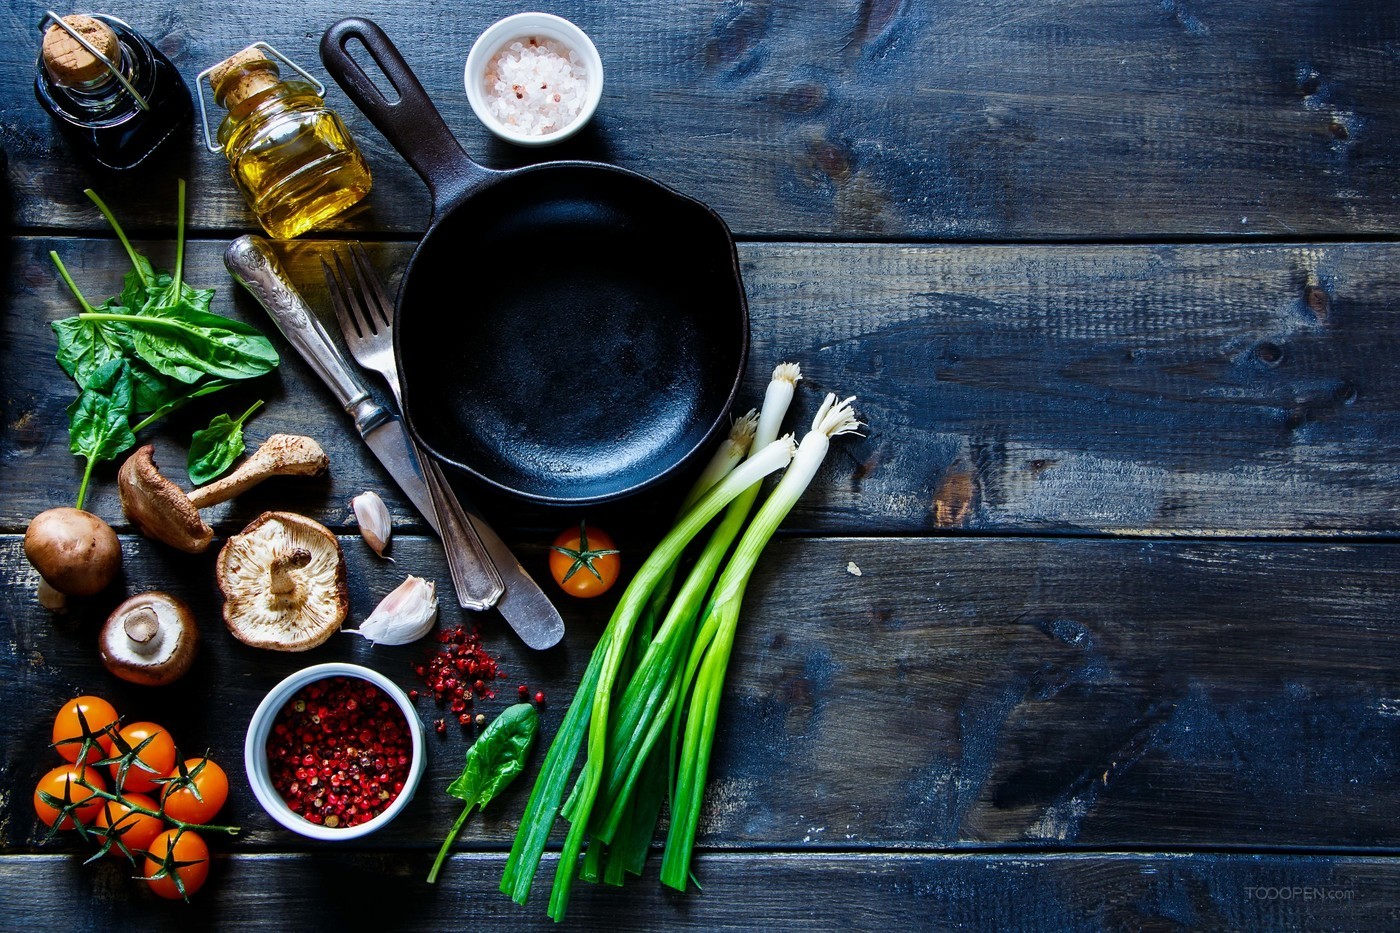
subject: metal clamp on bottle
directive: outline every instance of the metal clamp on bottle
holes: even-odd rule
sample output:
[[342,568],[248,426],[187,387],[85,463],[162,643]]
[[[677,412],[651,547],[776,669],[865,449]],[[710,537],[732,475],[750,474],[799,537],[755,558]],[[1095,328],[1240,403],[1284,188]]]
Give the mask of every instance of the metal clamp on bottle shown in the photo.
[[[110,73],[131,96],[139,109],[143,111],[151,111],[150,104],[131,82],[116,63],[61,16],[51,10],[46,12],[38,27],[42,33],[47,33],[49,25],[56,26],[63,31],[88,53]],[[85,15],[90,19],[131,30],[130,26],[123,21],[109,15],[93,13]],[[119,48],[115,41],[115,32],[112,32],[113,41],[108,43],[113,50]]]
[[[213,153],[224,153],[223,145],[215,143],[211,130],[203,89],[206,83],[210,84],[211,92],[217,93],[212,84],[211,75],[226,67],[226,62],[221,62],[200,72],[196,81],[196,91],[198,96],[203,133],[207,149]],[[244,51],[257,50],[264,52],[286,65],[307,80],[315,88],[318,95],[324,98],[326,87],[316,78],[289,58],[266,42],[258,41],[247,47]]]

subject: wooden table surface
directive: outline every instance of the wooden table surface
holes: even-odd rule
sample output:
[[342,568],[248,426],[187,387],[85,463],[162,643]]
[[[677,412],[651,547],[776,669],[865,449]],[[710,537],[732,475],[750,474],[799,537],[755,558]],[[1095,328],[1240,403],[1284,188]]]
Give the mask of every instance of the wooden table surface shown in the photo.
[[[623,890],[580,884],[569,913],[574,928],[1134,929],[1400,928],[1400,238],[1400,5],[1372,0],[949,0],[750,0],[550,4],[592,34],[608,69],[601,110],[579,139],[535,153],[494,142],[470,114],[460,80],[470,41],[511,6],[414,0],[361,10],[322,0],[235,5],[203,1],[110,7],[168,52],[187,78],[252,40],[264,39],[319,74],[318,36],[339,15],[368,12],[395,39],[468,152],[498,168],[554,157],[597,158],[644,172],[714,206],[735,231],[752,310],[753,351],[740,407],[756,404],[773,364],[795,359],[807,374],[795,406],[808,417],[824,390],[857,395],[869,436],[843,439],[758,569],[729,676],[695,868],[704,893],[663,892],[655,868]],[[389,829],[354,844],[316,845],[275,827],[248,791],[240,751],[249,714],[276,680],[308,663],[343,658],[375,666],[408,688],[423,645],[385,650],[342,636],[305,656],[249,650],[222,630],[209,554],[187,557],[134,534],[121,520],[111,463],[98,470],[88,505],[122,532],[124,580],[63,619],[40,610],[19,537],[35,512],[72,501],[81,469],[68,450],[64,412],[75,391],[54,363],[50,322],[74,311],[46,256],[56,249],[91,295],[115,291],[125,256],[81,190],[96,187],[159,265],[172,265],[175,178],[191,180],[186,280],[219,288],[214,310],[272,327],[222,269],[222,248],[256,223],[194,130],[136,173],[104,175],[73,156],[30,94],[40,3],[15,0],[0,48],[9,208],[0,338],[0,925],[10,928],[544,929],[545,874],[523,910],[495,890],[534,769],[466,829],[439,885],[422,880],[458,805],[443,793],[469,742],[458,730],[431,739],[429,771],[413,803]],[[207,745],[234,778],[228,817],[245,831],[216,841],[212,879],[190,906],[157,902],[112,861],[85,867],[76,840],[45,842],[29,803],[33,782],[56,761],[46,746],[51,710],[78,691],[107,695],[129,716],[163,720],[188,748]],[[332,455],[328,480],[269,484],[210,514],[221,537],[270,507],[303,510],[343,534],[357,619],[409,571],[447,583],[441,550],[302,361],[274,336],[285,361],[276,374],[194,406],[145,434],[177,476],[191,429],[264,397],[248,434],[311,433]],[[395,282],[428,218],[426,188],[335,86],[328,95],[365,147],[377,181],[366,207],[340,225],[278,248],[315,308],[328,310],[317,259],[345,239],[367,240],[375,265]],[[168,588],[198,608],[206,647],[192,674],[172,688],[145,691],[111,679],[97,660],[94,628],[123,593]],[[443,602],[442,623],[473,622],[509,672],[499,710],[520,681],[547,692],[542,738],[552,737],[612,603],[560,599],[569,634],[558,649],[529,653],[491,612],[477,616]],[[465,484],[539,579],[549,536],[581,517],[490,499]],[[679,489],[586,513],[617,532],[632,568],[656,539]],[[358,540],[347,500],[377,489],[396,516],[395,565],[376,560]],[[499,265],[465,275],[464,314],[474,275],[530,274]]]

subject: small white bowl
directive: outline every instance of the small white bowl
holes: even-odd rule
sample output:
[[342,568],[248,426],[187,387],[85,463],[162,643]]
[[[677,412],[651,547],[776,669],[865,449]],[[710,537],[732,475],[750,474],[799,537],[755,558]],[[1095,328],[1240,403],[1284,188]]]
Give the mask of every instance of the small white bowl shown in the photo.
[[[382,674],[363,666],[339,662],[311,666],[288,676],[270,691],[253,714],[245,740],[245,766],[254,795],[268,814],[284,827],[301,835],[320,840],[337,841],[355,839],[376,831],[391,822],[411,800],[426,768],[424,731],[416,710],[404,691]],[[394,699],[405,718],[411,736],[412,754],[409,770],[403,789],[387,808],[371,820],[346,828],[327,827],[311,823],[290,809],[272,783],[267,760],[266,745],[278,713],[294,694],[308,684],[335,676],[352,677],[370,682]]]
[[[555,15],[538,12],[524,12],[501,19],[486,29],[473,44],[466,61],[464,80],[469,103],[480,121],[499,138],[516,145],[535,147],[552,145],[571,137],[589,122],[597,108],[603,90],[603,64],[595,45],[584,31],[570,21]],[[486,101],[483,84],[486,67],[492,57],[511,41],[530,35],[536,35],[555,40],[580,54],[583,59],[586,72],[586,94],[583,108],[573,122],[557,131],[539,136],[526,135],[503,124],[491,113]]]

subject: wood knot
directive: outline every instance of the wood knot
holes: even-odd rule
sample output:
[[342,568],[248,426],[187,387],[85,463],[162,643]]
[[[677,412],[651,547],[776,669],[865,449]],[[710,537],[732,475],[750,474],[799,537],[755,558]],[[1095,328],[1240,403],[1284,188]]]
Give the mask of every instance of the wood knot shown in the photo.
[[1283,360],[1283,350],[1277,345],[1271,342],[1263,342],[1256,347],[1255,352],[1256,358],[1261,362],[1269,366],[1276,366]]
[[947,473],[939,485],[930,508],[935,522],[940,527],[949,527],[964,524],[970,512],[972,502],[976,492],[976,481],[971,473],[959,470]]
[[1330,296],[1321,285],[1307,285],[1304,290],[1304,302],[1320,323],[1326,323],[1330,315]]

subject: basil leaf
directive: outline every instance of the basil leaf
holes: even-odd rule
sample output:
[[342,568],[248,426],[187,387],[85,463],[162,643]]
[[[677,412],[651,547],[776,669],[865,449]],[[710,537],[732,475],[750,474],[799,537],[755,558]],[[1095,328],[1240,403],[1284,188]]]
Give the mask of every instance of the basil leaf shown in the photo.
[[244,453],[243,424],[264,402],[260,400],[255,403],[236,420],[225,414],[216,415],[207,427],[194,433],[188,454],[187,467],[189,478],[194,485],[202,485],[224,473]]

